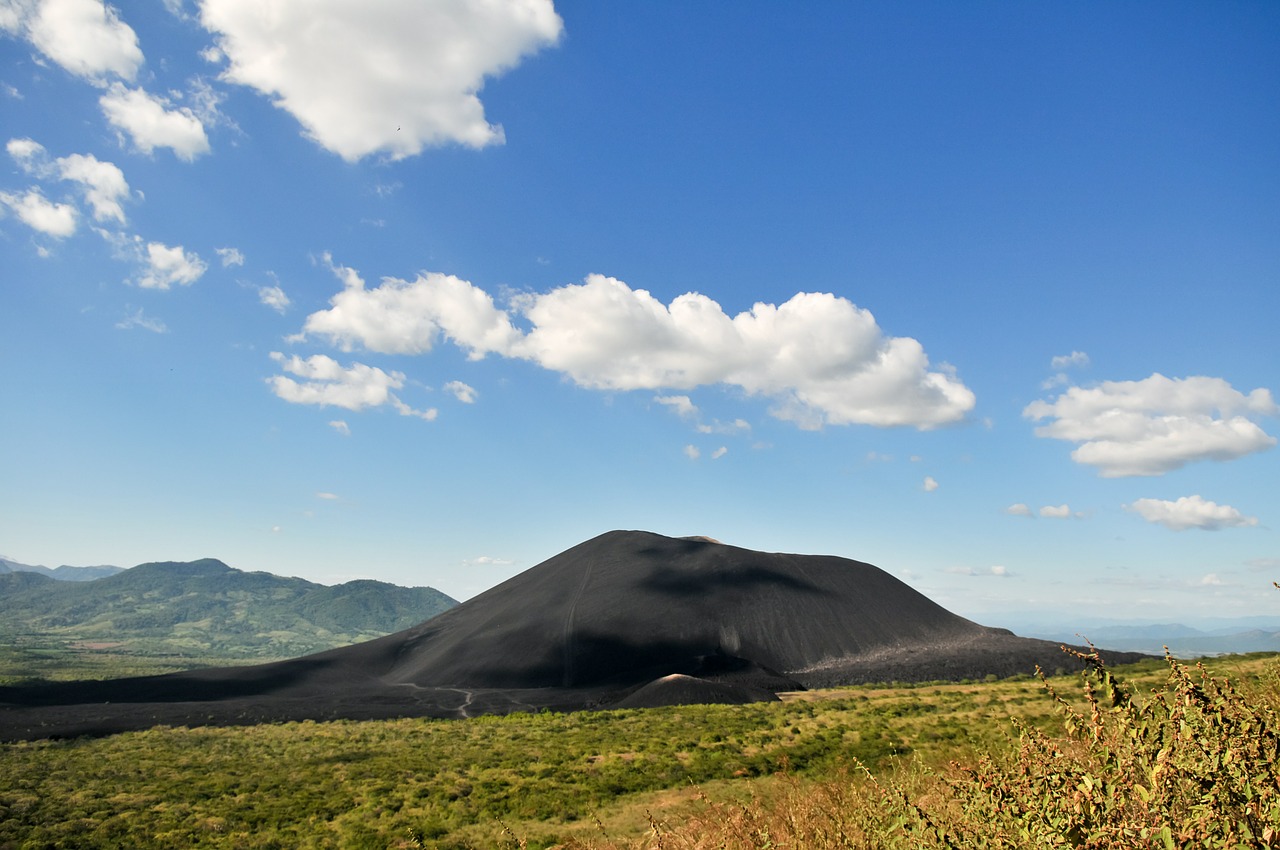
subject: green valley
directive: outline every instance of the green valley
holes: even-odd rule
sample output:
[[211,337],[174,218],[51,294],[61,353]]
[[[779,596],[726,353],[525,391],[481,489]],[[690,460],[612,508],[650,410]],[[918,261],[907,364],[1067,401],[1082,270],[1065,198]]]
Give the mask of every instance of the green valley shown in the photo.
[[363,641],[408,628],[456,605],[456,601],[429,586],[409,588],[363,579],[332,586],[260,572],[243,572],[211,558],[198,561],[149,563],[95,581],[58,581],[33,572],[0,573],[0,683],[47,679],[98,678],[168,672],[200,666],[252,663],[289,658]]

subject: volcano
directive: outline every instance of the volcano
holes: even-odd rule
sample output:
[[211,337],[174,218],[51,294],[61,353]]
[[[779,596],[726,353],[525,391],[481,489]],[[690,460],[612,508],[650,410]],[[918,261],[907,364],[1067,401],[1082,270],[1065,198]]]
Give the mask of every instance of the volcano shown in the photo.
[[[414,716],[459,717],[544,709],[567,710],[698,702],[740,702],[772,698],[780,691],[874,681],[957,680],[1065,667],[1070,661],[1058,644],[1015,636],[1007,630],[985,627],[950,612],[877,567],[840,557],[755,552],[704,538],[672,538],[641,531],[613,531],[584,542],[415,627],[379,639],[283,662],[248,667],[214,668],[152,677],[0,688],[0,739],[108,733],[157,725],[225,725],[287,720]],[[1111,653],[1110,661],[1137,660],[1138,654]]]

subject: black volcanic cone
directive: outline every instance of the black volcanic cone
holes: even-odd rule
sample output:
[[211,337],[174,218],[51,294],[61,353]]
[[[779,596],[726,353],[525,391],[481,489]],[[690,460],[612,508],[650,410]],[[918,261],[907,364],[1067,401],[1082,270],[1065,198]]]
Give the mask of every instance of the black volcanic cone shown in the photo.
[[[959,618],[875,566],[837,557],[760,553],[699,538],[674,539],[645,532],[614,531],[589,540],[416,627],[379,639],[284,662],[246,667],[206,669],[153,677],[0,689],[0,738],[99,734],[160,724],[240,724],[271,720],[421,716],[460,717],[544,708],[564,710],[613,705],[642,686],[676,674],[732,688],[698,686],[699,697],[714,701],[721,692],[735,695],[868,681],[954,679],[1031,672],[1036,664],[1051,670],[1069,663],[1056,644],[1021,638]],[[675,691],[672,680],[637,697],[648,702]],[[1113,660],[1132,660],[1142,656],[1112,654]]]
[[905,645],[929,645],[988,634],[992,631],[951,613],[878,568],[843,558],[762,553],[700,539],[675,539],[644,532],[611,532],[576,546],[397,637],[402,647],[386,678],[426,686],[509,688],[577,687],[645,680],[670,673],[706,672],[705,667],[729,664],[727,658],[747,659],[764,669],[790,674],[829,661]]

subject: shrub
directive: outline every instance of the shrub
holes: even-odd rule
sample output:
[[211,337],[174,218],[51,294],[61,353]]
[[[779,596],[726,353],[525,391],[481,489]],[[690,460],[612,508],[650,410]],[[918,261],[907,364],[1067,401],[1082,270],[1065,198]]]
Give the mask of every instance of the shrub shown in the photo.
[[1270,678],[1271,690],[1245,696],[1227,681],[1169,658],[1167,683],[1141,698],[1106,667],[1097,652],[1066,651],[1084,663],[1081,699],[1075,704],[1063,698],[1040,673],[1043,688],[1065,720],[1065,733],[1054,735],[1018,721],[1019,741],[1005,752],[980,756],[975,766],[955,766],[943,776],[919,767],[883,785],[854,760],[861,773],[810,784],[788,777],[786,794],[745,804],[711,802],[704,795],[702,812],[675,828],[653,820],[648,837],[631,843],[571,842],[566,848],[602,850],[621,847],[751,850],[917,847],[960,848],[1280,848],[1280,731],[1275,710],[1280,674]]
[[1097,652],[1083,653],[1066,650],[1087,664],[1083,679],[1084,708],[1076,708],[1043,683],[1068,723],[1065,737],[1052,737],[1030,727],[1021,726],[1019,748],[1010,757],[983,756],[976,767],[965,769],[948,784],[966,814],[952,827],[935,829],[936,838],[946,846],[982,847],[1061,846],[1084,847],[1150,846],[1223,848],[1280,846],[1280,738],[1276,715],[1268,706],[1245,697],[1225,679],[1211,678],[1201,666],[1194,671],[1168,657],[1169,679],[1164,688],[1141,700],[1104,665]]

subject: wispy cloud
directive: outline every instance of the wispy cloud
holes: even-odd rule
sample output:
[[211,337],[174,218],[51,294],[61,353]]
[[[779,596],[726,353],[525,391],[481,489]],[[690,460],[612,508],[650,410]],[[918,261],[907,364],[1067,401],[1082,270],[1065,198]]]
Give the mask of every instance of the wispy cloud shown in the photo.
[[232,247],[215,248],[215,252],[219,258],[223,267],[243,266],[245,262],[245,256],[239,249]]
[[667,407],[682,418],[698,418],[699,410],[688,395],[668,395],[666,396],[655,396],[654,401],[659,404]]
[[452,395],[460,402],[467,404],[473,404],[477,401],[478,393],[473,387],[461,381],[455,380],[447,382],[444,386],[444,390]]
[[271,286],[263,286],[258,288],[258,294],[260,302],[265,305],[282,314],[286,312],[292,301],[278,284]]
[[951,574],[976,577],[989,577],[1004,578],[1011,577],[1015,574],[1010,572],[1004,565],[994,565],[986,568],[960,567],[955,567],[947,568],[946,572]]
[[1082,367],[1086,366],[1090,363],[1090,359],[1086,353],[1079,351],[1073,351],[1067,355],[1061,355],[1053,357],[1051,363],[1051,368],[1055,370],[1062,370],[1073,367]]
[[475,558],[467,559],[462,563],[466,566],[478,567],[509,566],[514,565],[515,561],[507,559],[483,555]]
[[162,320],[146,316],[141,308],[139,308],[130,312],[123,318],[115,324],[115,328],[126,330],[138,328],[160,334],[168,333],[168,328]]

